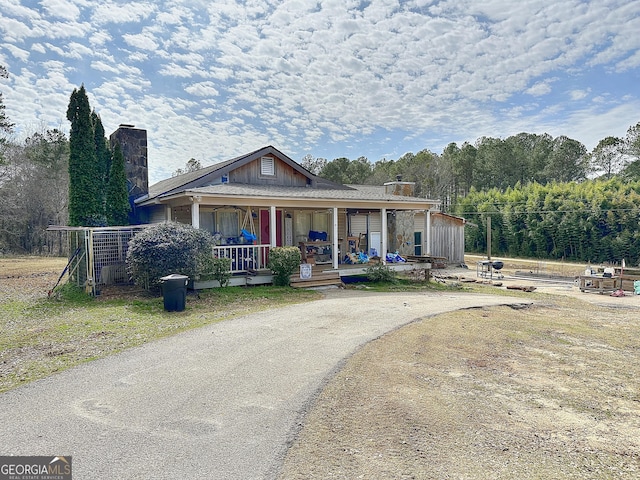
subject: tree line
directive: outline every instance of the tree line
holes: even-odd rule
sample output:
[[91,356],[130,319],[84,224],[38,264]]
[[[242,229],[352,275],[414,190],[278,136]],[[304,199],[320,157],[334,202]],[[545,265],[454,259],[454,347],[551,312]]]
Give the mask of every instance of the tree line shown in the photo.
[[84,84],[78,89],[73,89],[67,111],[67,118],[71,123],[69,146],[69,201],[68,206],[69,226],[90,226],[127,225],[130,208],[124,160],[120,145],[117,142],[112,150],[106,137],[102,122],[98,114],[91,110]]
[[473,191],[458,201],[454,213],[468,220],[465,230],[465,244],[467,251],[484,253],[488,251],[487,238],[487,224],[490,217],[492,255],[499,255],[529,258],[559,259],[598,263],[607,262],[620,263],[623,258],[630,265],[640,265],[640,180],[628,181],[617,177],[608,180],[603,178],[581,182],[555,182],[544,185],[535,183],[502,190],[495,188],[482,191]]
[[592,178],[619,176],[628,180],[640,178],[640,123],[629,128],[625,138],[605,137],[590,153],[581,142],[565,136],[553,137],[548,134],[522,133],[505,138],[481,137],[473,144],[466,142],[461,145],[450,143],[439,155],[427,149],[414,153],[406,153],[397,160],[382,159],[372,164],[365,156],[352,160],[342,157],[332,161],[307,155],[302,160],[302,165],[313,173],[333,181],[348,184],[381,184],[401,176],[404,181],[416,182],[416,194],[442,200],[446,210],[454,207],[456,198],[465,196],[472,190],[504,189],[532,183],[539,183],[583,181]]

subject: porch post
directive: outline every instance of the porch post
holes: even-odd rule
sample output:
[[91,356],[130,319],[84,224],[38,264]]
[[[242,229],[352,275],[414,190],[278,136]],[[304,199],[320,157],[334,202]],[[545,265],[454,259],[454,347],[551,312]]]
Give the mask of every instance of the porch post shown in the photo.
[[338,269],[339,256],[338,229],[338,211],[337,207],[333,207],[333,221],[332,240],[333,238],[332,245],[332,251],[333,269]]
[[269,227],[270,239],[270,247],[277,247],[277,227],[276,222],[277,224],[276,207],[271,205],[270,210],[270,223]]
[[387,209],[382,207],[381,212],[381,227],[382,233],[381,231],[382,242],[381,249],[382,251],[380,256],[382,260],[383,264],[386,264],[386,258],[388,245],[387,218]]
[[202,197],[198,196],[194,196],[192,197],[191,198],[192,202],[191,211],[191,223],[194,228],[199,229],[199,203]]
[[171,217],[172,209],[171,205],[165,205],[165,221],[167,222],[171,222]]
[[425,223],[426,223],[425,228],[425,247],[424,249],[427,256],[431,255],[432,228],[431,226],[431,209],[426,210]]

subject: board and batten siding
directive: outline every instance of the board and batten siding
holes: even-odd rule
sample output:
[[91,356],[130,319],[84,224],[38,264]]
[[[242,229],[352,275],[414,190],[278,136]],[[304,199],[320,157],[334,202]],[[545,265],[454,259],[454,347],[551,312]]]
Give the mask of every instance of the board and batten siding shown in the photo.
[[464,231],[464,220],[459,218],[432,212],[431,219],[431,243],[432,241],[431,255],[439,257],[445,257],[449,263],[464,263],[465,240]]
[[265,158],[274,158],[273,170],[275,175],[263,175],[261,168],[261,158],[233,170],[229,173],[229,179],[230,183],[261,185],[273,185],[295,187],[301,187],[307,185],[307,178],[289,165],[284,162],[273,155],[265,156]]

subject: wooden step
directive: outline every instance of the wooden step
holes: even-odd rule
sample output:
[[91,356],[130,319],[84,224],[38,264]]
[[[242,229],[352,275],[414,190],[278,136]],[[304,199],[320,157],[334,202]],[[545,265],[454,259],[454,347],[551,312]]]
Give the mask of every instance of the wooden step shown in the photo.
[[301,279],[299,274],[293,275],[290,278],[290,285],[295,288],[308,288],[320,286],[327,286],[334,285],[339,286],[343,284],[340,278],[339,272],[335,271],[336,272],[329,272],[313,273],[311,278],[307,279]]

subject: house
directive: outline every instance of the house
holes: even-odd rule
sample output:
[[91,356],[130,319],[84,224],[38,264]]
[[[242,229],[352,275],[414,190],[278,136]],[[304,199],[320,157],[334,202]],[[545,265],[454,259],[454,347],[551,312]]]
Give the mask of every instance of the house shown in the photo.
[[276,246],[299,246],[306,261],[338,269],[343,262],[359,261],[352,255],[362,251],[368,256],[378,256],[384,260],[387,252],[397,252],[401,255],[430,253],[431,214],[439,209],[439,201],[413,196],[413,183],[398,180],[380,186],[362,185],[341,185],[314,175],[273,146],[266,146],[236,158],[154,183],[145,192],[147,170],[145,157],[135,152],[132,145],[146,148],[146,142],[140,142],[140,130],[128,125],[122,125],[110,138],[121,143],[127,165],[128,181],[136,196],[133,204],[138,223],[155,223],[165,221],[178,221],[211,232],[217,240],[219,253],[233,259],[233,271],[238,272],[265,267],[269,248]]

